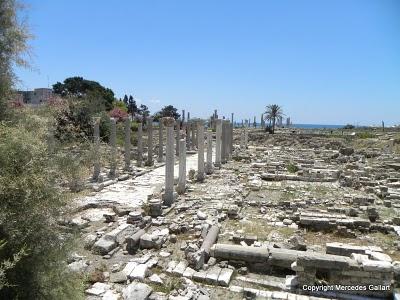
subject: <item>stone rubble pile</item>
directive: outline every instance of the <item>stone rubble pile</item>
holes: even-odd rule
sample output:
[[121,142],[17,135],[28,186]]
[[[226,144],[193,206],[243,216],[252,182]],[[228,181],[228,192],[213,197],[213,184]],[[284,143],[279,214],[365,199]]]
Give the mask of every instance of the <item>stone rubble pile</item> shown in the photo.
[[[83,255],[73,255],[69,266],[72,271],[86,273],[97,279],[85,290],[89,299],[215,299],[240,298],[292,299],[345,298],[355,296],[386,298],[395,294],[400,274],[400,185],[400,158],[393,153],[383,153],[377,148],[357,150],[324,134],[295,133],[283,130],[276,135],[268,135],[261,129],[250,129],[248,121],[242,128],[234,128],[233,122],[221,118],[215,112],[209,122],[188,117],[177,121],[172,118],[163,118],[156,131],[151,117],[139,126],[136,148],[130,144],[130,130],[126,129],[123,156],[123,168],[118,168],[118,150],[111,137],[110,168],[96,162],[90,184],[95,192],[83,198],[71,220],[63,220],[64,225],[79,228],[84,236]],[[304,286],[371,286],[368,290],[305,289]],[[94,121],[95,143],[100,143],[96,135],[98,124]],[[107,267],[99,270],[100,262]]]

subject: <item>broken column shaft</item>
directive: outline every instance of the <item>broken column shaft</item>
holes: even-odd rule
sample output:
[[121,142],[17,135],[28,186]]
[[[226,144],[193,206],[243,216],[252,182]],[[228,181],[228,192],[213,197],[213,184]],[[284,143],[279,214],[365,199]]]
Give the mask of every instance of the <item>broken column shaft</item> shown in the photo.
[[213,225],[209,230],[202,244],[201,249],[203,249],[206,255],[206,260],[208,260],[208,258],[210,255],[210,250],[213,245],[214,245],[218,238],[219,230],[219,226],[217,225]]
[[207,143],[207,154],[206,167],[205,171],[208,175],[213,173],[212,154],[212,133],[211,131],[207,131],[206,135]]
[[143,131],[142,122],[140,121],[138,125],[137,136],[137,166],[140,167],[142,166],[143,158]]
[[167,139],[166,144],[166,153],[165,176],[165,190],[163,195],[163,199],[164,205],[171,206],[174,201],[174,188],[173,190],[174,182],[174,119],[170,117],[167,117],[162,120],[166,129],[166,135]]
[[228,151],[229,143],[229,121],[225,120],[222,123],[222,132],[221,155],[221,163],[225,164],[228,160],[228,156],[229,150]]
[[197,181],[203,182],[204,178],[204,130],[204,126],[203,121],[198,120],[200,121],[197,121],[197,132],[198,132],[197,136],[198,140],[197,139],[198,153],[198,164]]
[[96,181],[99,179],[100,171],[101,168],[100,163],[100,132],[99,127],[100,123],[100,119],[101,118],[98,117],[94,118],[94,143],[95,159],[94,163],[93,180]]
[[109,143],[111,147],[110,154],[110,169],[109,176],[113,178],[114,177],[116,176],[117,158],[116,139],[116,122],[115,118],[110,118],[111,124],[111,130]]
[[179,144],[180,138],[180,123],[181,123],[179,119],[176,122],[176,135],[175,152],[176,156],[179,156],[179,150],[180,142]]
[[159,120],[159,141],[158,158],[157,162],[162,162],[163,160],[163,152],[164,154],[163,145],[163,125],[161,120]]
[[177,190],[178,194],[182,194],[185,192],[186,188],[186,143],[185,139],[181,139],[179,143],[180,143],[179,163],[179,176]]
[[148,119],[147,117],[147,131],[148,141],[147,139],[148,151],[147,162],[145,163],[149,166],[152,166],[153,164],[153,118],[149,117]]
[[215,161],[215,165],[216,167],[220,167],[221,165],[221,154],[222,136],[222,120],[218,119],[215,120],[216,124],[216,142]]

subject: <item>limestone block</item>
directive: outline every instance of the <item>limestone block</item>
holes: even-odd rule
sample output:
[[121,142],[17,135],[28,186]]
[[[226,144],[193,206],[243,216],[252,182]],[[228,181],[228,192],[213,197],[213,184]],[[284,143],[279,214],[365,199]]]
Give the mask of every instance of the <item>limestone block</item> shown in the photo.
[[218,280],[221,270],[222,269],[216,266],[214,266],[207,270],[206,275],[206,279],[205,277],[206,283],[211,284],[217,284],[218,282]]
[[185,261],[180,261],[174,269],[173,268],[172,274],[180,276],[182,276],[185,270],[188,265],[189,264]]
[[144,279],[148,274],[148,266],[145,264],[138,264],[132,271],[129,275],[129,278],[133,280],[136,279],[143,281]]
[[146,284],[138,282],[133,282],[123,289],[122,293],[123,297],[124,300],[147,300],[150,295],[152,292],[152,288]]
[[233,274],[233,270],[228,268],[222,268],[220,273],[218,277],[218,284],[225,287],[229,286],[230,281]]

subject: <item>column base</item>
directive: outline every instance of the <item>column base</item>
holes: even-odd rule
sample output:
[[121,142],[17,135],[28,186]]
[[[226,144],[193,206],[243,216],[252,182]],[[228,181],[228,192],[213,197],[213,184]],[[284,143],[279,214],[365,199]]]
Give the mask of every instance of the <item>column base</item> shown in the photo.
[[171,193],[163,193],[162,196],[162,200],[164,205],[169,207],[174,203],[177,198],[177,193],[175,192]]

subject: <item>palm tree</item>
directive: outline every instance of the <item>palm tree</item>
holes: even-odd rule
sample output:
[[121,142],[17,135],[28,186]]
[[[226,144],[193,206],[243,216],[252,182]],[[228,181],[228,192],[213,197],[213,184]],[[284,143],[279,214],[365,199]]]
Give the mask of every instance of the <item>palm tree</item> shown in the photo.
[[269,121],[269,128],[273,129],[272,130],[272,133],[274,133],[275,129],[276,120],[284,115],[283,112],[282,107],[276,104],[274,104],[266,106],[266,110],[264,114],[264,118]]

